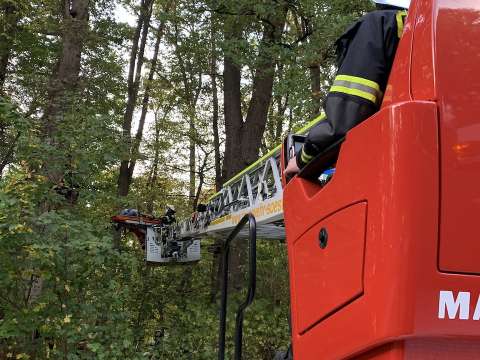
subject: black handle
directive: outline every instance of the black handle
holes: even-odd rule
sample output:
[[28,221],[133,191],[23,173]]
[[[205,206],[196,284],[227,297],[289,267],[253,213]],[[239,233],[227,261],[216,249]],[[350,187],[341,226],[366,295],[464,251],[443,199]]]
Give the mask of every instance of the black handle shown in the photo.
[[225,356],[225,343],[226,321],[228,282],[228,268],[230,244],[236,237],[248,221],[249,224],[249,279],[247,295],[245,300],[239,307],[236,314],[236,323],[234,341],[235,345],[234,360],[241,360],[242,353],[243,318],[245,309],[252,303],[255,294],[256,284],[256,221],[254,216],[249,213],[244,216],[230,234],[227,239],[224,246],[223,261],[223,277],[221,296],[220,318],[219,337],[219,343],[218,360],[224,360]]
[[319,245],[321,249],[325,249],[327,247],[328,243],[328,233],[327,229],[322,227],[320,230],[318,239]]

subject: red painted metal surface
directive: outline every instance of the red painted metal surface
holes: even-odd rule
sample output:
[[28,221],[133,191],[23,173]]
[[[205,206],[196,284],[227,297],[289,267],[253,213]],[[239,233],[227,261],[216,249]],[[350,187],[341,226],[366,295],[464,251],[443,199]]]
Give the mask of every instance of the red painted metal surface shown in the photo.
[[[363,295],[321,321],[304,334],[295,314],[293,318],[293,342],[294,354],[300,360],[345,358],[395,338],[413,334],[418,291],[425,291],[431,318],[435,320],[438,307],[438,290],[434,287],[427,290],[426,286],[432,285],[430,276],[426,282],[418,282],[427,272],[425,268],[428,263],[431,272],[437,273],[436,256],[438,221],[438,135],[436,105],[431,103],[409,103],[382,110],[373,117],[351,131],[342,147],[335,176],[323,189],[307,180],[295,178],[286,186],[284,194],[284,207],[290,266],[292,312],[302,312],[301,304],[307,300],[298,297],[305,293],[301,288],[310,286],[308,280],[301,284],[293,280],[300,260],[295,257],[295,241],[319,220],[353,203],[368,202],[368,214],[366,229]],[[328,297],[328,293],[312,290],[310,296],[315,298]],[[336,258],[339,263],[348,254],[339,253]],[[349,242],[350,238],[338,238],[338,242]],[[311,261],[320,260],[313,252]],[[341,269],[337,272],[350,272],[349,268]],[[374,137],[376,141],[363,141]],[[342,287],[342,283],[338,281],[337,286]]]
[[[480,209],[480,71],[480,2],[473,0],[414,0],[408,20],[411,24],[400,44],[393,70],[403,75],[391,75],[382,110],[350,131],[342,147],[333,179],[324,187],[305,179],[294,178],[284,188],[284,211],[288,247],[291,286],[292,338],[295,359],[373,359],[377,360],[432,359],[480,359],[480,275],[480,243],[475,225]],[[338,227],[345,222],[344,229],[319,253],[315,234],[321,226],[328,228]],[[358,277],[358,254],[363,256],[361,287]],[[362,205],[369,210],[344,212]],[[365,235],[363,245],[358,239],[364,228]],[[342,243],[343,251],[332,245]]]
[[[321,220],[296,240],[292,246],[292,257],[296,260],[292,265],[292,282],[295,286],[297,299],[296,308],[294,312],[299,333],[303,333],[323,318],[352,301],[363,293],[363,269],[365,241],[365,230],[367,207],[365,201],[347,207],[336,212]],[[324,239],[320,239],[320,233],[322,229],[327,229]],[[318,293],[323,294],[328,294],[328,296],[317,296]],[[320,242],[324,240],[324,245]]]
[[459,0],[454,2],[442,0],[438,2],[436,29],[436,78],[440,119],[440,139],[442,144],[441,159],[441,199],[440,254],[439,261],[441,270],[455,272],[480,273],[480,233],[479,228],[480,220],[480,0]]
[[423,100],[432,101],[436,99],[435,78],[435,67],[434,54],[435,50],[434,41],[434,35],[437,12],[436,2],[431,0],[417,0],[415,4],[417,16],[414,21],[414,37],[412,53],[411,80],[411,92],[413,97],[417,100]]

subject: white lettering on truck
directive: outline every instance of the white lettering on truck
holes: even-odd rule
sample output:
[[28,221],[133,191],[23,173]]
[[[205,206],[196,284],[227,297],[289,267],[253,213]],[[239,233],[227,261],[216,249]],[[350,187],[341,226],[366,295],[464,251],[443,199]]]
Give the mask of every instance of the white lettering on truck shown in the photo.
[[[453,319],[468,320],[470,317],[470,303],[471,293],[462,291],[458,292],[456,298],[453,291],[441,290],[439,294],[438,311],[438,319],[445,319],[447,314],[448,319]],[[472,320],[480,320],[480,295],[476,304],[475,309]]]
[[458,311],[459,313],[459,319],[466,320],[469,318],[470,298],[470,292],[459,292],[456,300],[452,291],[440,291],[439,300],[439,305],[438,316],[441,320],[445,318],[445,312],[448,312],[448,319],[455,319],[457,316]]

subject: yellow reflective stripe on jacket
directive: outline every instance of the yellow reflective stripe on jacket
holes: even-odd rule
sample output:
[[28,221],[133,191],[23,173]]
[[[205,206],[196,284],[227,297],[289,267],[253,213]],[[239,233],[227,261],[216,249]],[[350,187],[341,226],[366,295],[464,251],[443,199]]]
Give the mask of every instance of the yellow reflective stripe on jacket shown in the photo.
[[312,160],[314,156],[310,155],[308,155],[305,151],[304,147],[302,147],[301,156],[301,158],[302,162],[307,163]]
[[342,86],[332,86],[330,90],[332,92],[338,92],[361,97],[375,103],[377,102],[377,98],[376,96],[364,91],[356,89],[354,89]]
[[335,81],[339,80],[348,81],[354,83],[360,84],[374,89],[378,91],[380,91],[380,87],[376,82],[363,78],[355,76],[347,75],[338,75],[335,77]]
[[405,19],[408,13],[406,10],[401,10],[403,11],[398,11],[396,15],[397,27],[398,34],[398,38],[401,38],[402,34],[403,34],[404,24]]
[[381,101],[382,93],[380,90],[380,86],[375,82],[371,80],[355,76],[347,75],[337,75],[334,81],[333,85],[330,90],[332,92],[338,92],[356,96],[363,98],[372,102],[376,104]]
[[355,89],[351,89],[344,86],[332,86],[330,90],[330,91],[334,91],[343,93],[345,94],[358,96],[365,99],[369,100],[375,104],[377,103],[377,98],[376,96],[361,90]]

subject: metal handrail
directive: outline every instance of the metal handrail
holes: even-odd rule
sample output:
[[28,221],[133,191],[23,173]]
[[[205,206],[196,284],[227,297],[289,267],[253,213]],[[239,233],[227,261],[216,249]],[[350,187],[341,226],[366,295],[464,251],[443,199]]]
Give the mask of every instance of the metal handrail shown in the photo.
[[228,270],[230,243],[234,240],[240,231],[248,221],[249,227],[249,278],[247,295],[244,302],[239,307],[236,314],[236,321],[234,342],[235,346],[234,357],[235,360],[241,360],[242,354],[242,345],[243,323],[244,311],[252,302],[255,294],[256,284],[256,221],[253,215],[250,213],[242,217],[242,218],[235,228],[230,234],[227,239],[224,246],[223,263],[223,277],[221,296],[220,318],[219,337],[219,343],[218,360],[224,360],[225,356],[226,311],[227,307],[228,279]]

